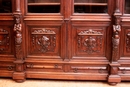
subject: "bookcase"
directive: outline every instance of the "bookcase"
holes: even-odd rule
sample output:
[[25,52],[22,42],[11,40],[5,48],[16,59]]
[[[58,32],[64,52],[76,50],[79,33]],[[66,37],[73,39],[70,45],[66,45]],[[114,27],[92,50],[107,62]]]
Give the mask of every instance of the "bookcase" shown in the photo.
[[94,80],[107,81],[111,85],[115,85],[123,81],[130,81],[130,34],[130,0],[68,0],[0,0],[0,73],[1,71],[0,77],[10,77],[17,82],[24,82],[27,78],[35,79],[33,78],[42,79],[47,79],[70,80]]

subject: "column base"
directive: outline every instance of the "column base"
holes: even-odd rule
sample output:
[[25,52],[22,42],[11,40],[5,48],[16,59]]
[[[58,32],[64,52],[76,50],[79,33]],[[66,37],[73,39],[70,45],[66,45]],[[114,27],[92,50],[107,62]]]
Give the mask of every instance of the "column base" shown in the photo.
[[25,72],[14,72],[13,75],[13,80],[19,83],[21,83],[25,81],[26,80],[25,77]]

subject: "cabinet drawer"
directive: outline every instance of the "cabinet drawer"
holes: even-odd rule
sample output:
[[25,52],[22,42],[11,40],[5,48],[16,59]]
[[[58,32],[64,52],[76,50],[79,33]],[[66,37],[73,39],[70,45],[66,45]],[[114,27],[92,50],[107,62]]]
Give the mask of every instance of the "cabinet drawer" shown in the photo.
[[50,72],[62,72],[63,70],[63,65],[59,64],[41,64],[37,63],[39,64],[27,63],[25,64],[26,70],[27,70],[31,71],[29,70],[34,71],[32,70],[36,71],[35,70],[39,71]]
[[1,62],[0,65],[0,70],[2,70],[13,71],[15,68],[15,64],[7,62]]
[[108,73],[107,68],[107,66],[96,66],[82,65],[72,65],[71,68],[71,72],[78,73],[100,73],[98,74]]

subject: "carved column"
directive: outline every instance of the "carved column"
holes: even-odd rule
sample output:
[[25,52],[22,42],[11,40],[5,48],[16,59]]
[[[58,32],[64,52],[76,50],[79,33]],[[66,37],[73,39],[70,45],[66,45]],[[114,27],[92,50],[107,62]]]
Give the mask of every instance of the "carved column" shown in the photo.
[[111,85],[115,85],[120,82],[121,82],[121,78],[118,74],[118,70],[120,65],[118,62],[118,61],[120,58],[120,33],[121,31],[120,18],[122,14],[121,13],[119,7],[120,0],[116,0],[116,9],[114,15],[115,20],[115,24],[113,26],[113,30],[112,45],[113,45],[112,48],[113,46],[112,51],[112,59],[110,63],[110,74],[108,80],[108,81]]
[[16,9],[14,13],[13,12],[15,22],[14,27],[14,31],[15,45],[15,54],[16,60],[14,61],[15,65],[15,69],[16,68],[14,73],[13,74],[13,79],[18,82],[23,82],[25,79],[25,75],[23,66],[24,62],[23,56],[22,41],[22,16],[20,8],[20,0],[16,0],[15,5],[16,3]]

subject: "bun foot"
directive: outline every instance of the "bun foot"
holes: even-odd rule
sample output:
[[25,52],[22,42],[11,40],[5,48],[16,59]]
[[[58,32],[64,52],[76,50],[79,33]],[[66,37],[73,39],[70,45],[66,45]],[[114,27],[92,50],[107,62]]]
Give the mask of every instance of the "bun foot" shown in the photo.
[[118,84],[119,83],[114,82],[110,82],[112,83],[109,83],[109,85],[114,86]]
[[16,82],[21,83],[25,81],[26,80],[15,80]]

